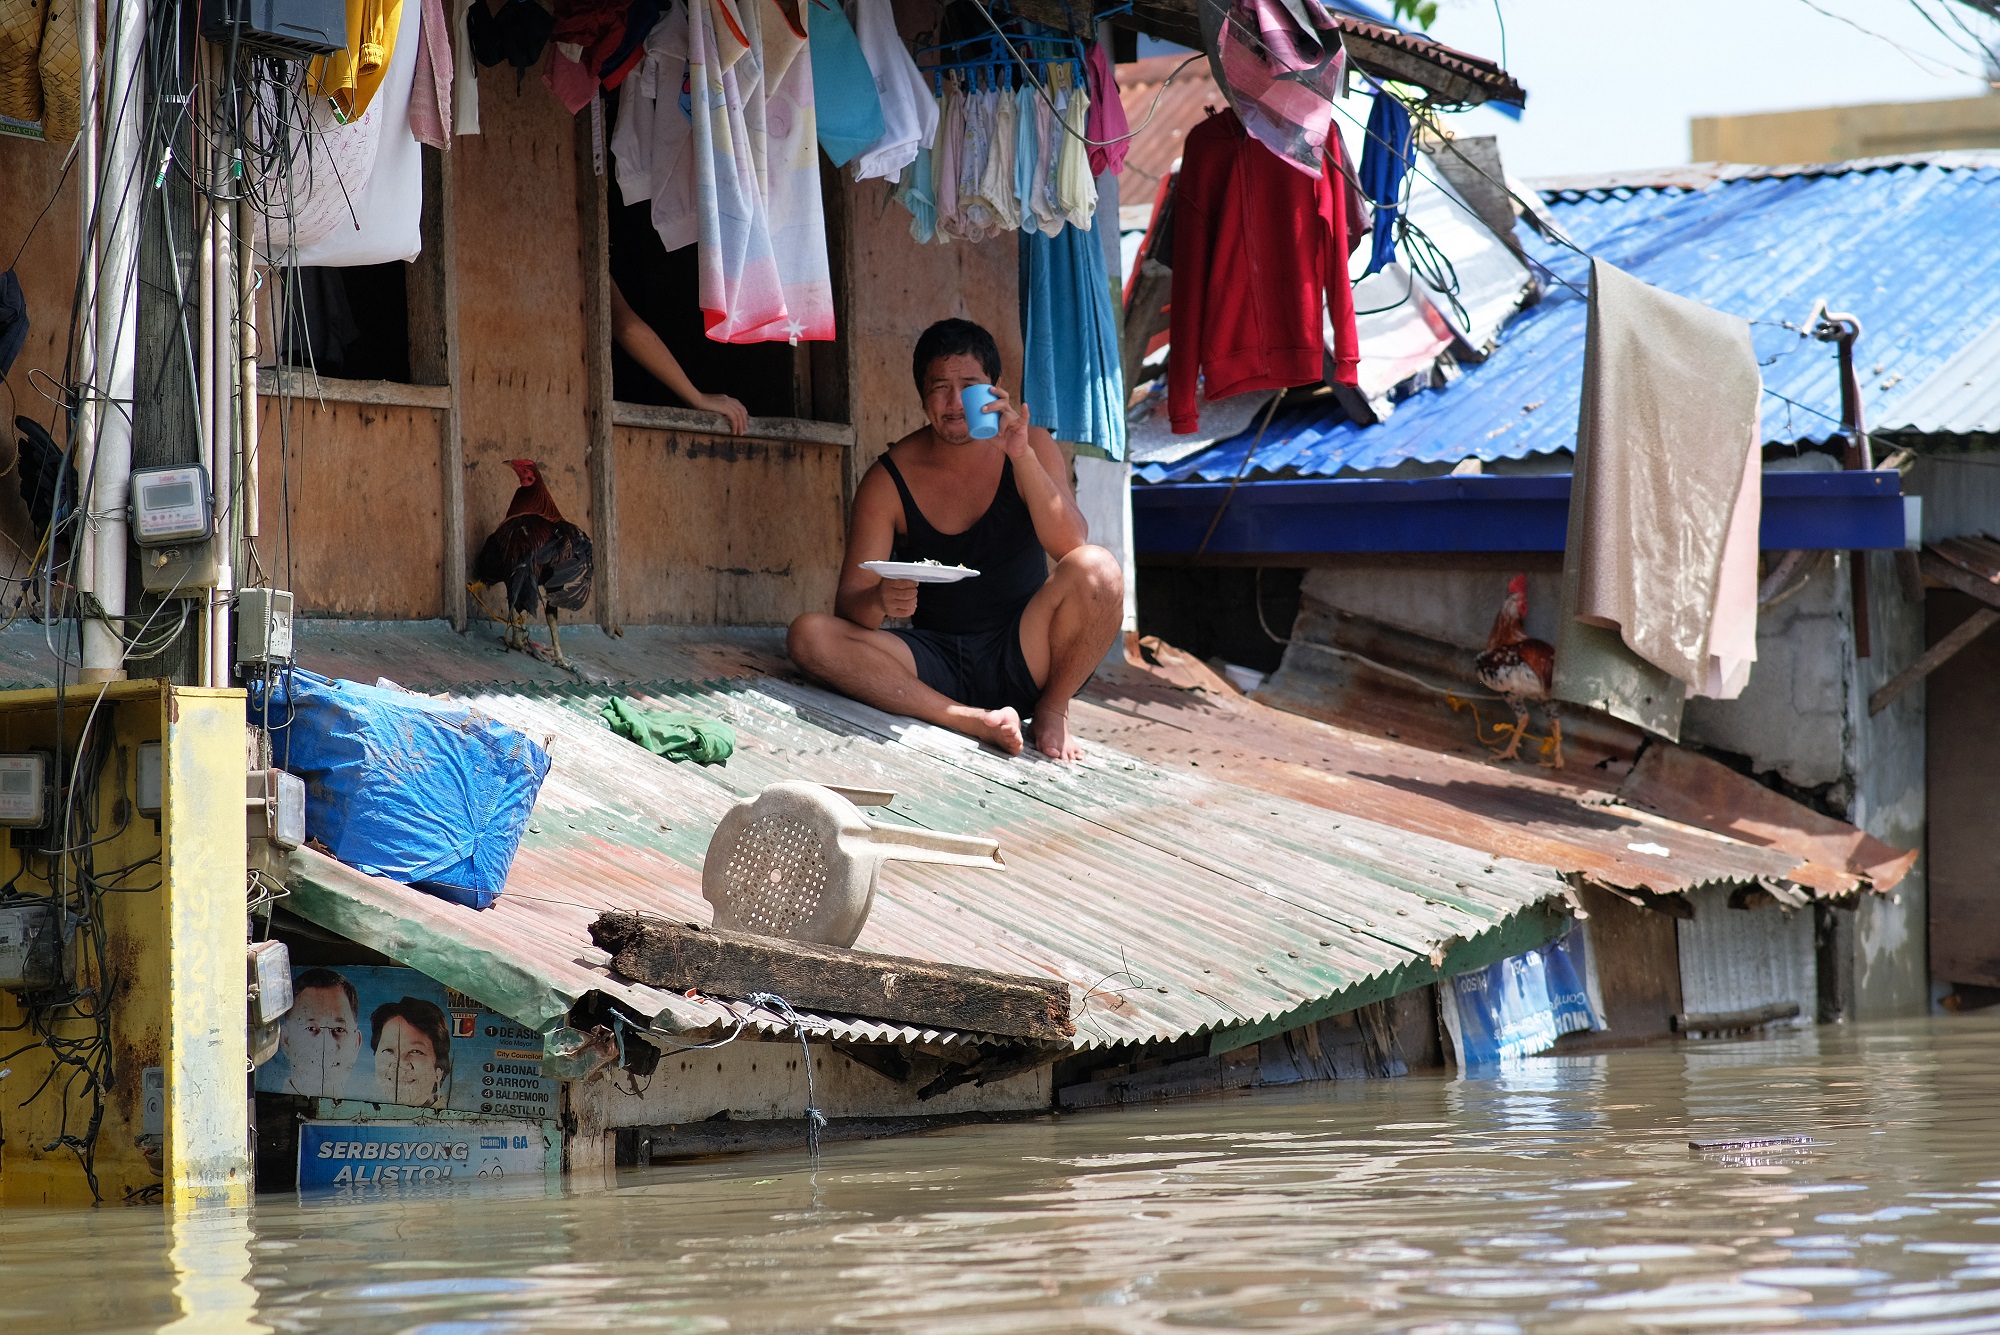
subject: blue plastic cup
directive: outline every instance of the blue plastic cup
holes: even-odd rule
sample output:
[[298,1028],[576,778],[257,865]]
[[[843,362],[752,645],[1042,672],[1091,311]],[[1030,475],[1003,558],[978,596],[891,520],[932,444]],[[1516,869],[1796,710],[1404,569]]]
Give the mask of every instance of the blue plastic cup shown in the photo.
[[973,384],[961,390],[961,401],[967,422],[970,436],[975,439],[985,440],[997,436],[1000,424],[999,414],[985,411],[995,398],[995,388],[988,384]]

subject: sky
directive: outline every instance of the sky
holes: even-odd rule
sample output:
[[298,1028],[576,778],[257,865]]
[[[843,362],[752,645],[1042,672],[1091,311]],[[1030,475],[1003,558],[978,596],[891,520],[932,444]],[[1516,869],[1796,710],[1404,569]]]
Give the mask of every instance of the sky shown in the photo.
[[1858,103],[1931,100],[1982,95],[1987,89],[1978,59],[1944,39],[1923,17],[1925,11],[1956,33],[1945,10],[1953,7],[1979,30],[1990,32],[1972,12],[1943,0],[1442,0],[1430,34],[1442,42],[1492,58],[1502,56],[1496,5],[1505,22],[1505,64],[1529,93],[1526,115],[1517,123],[1483,109],[1450,118],[1459,134],[1498,134],[1506,169],[1521,177],[1673,165],[1689,161],[1689,118]]

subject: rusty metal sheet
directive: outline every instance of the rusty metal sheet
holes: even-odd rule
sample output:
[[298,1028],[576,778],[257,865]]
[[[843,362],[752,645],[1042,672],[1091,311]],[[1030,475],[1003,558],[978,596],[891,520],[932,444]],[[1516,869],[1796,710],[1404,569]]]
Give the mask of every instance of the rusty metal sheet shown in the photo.
[[1900,851],[1849,824],[1814,811],[1709,758],[1676,746],[1654,746],[1645,751],[1619,791],[1624,801],[1666,817],[1711,830],[1723,831],[1742,842],[1772,847],[1807,860],[1789,878],[1827,895],[1842,895],[1858,888],[1890,892],[1906,877],[1917,857],[1916,851]]
[[[1316,673],[1290,659],[1281,680],[1258,693],[1287,707],[1156,684],[1138,670],[1099,677],[1074,716],[1085,733],[1162,764],[1184,766],[1417,833],[1581,876],[1592,883],[1620,890],[1674,893],[1713,884],[1792,883],[1816,894],[1840,897],[1871,881],[1825,844],[1801,841],[1825,819],[1769,790],[1768,825],[1793,831],[1782,844],[1770,828],[1748,839],[1717,811],[1685,803],[1635,803],[1620,789],[1632,766],[1612,748],[1572,750],[1571,768],[1557,773],[1534,765],[1494,766],[1475,741],[1470,712],[1455,711],[1438,691],[1384,689],[1358,674]],[[1824,839],[1867,837],[1837,821]]]

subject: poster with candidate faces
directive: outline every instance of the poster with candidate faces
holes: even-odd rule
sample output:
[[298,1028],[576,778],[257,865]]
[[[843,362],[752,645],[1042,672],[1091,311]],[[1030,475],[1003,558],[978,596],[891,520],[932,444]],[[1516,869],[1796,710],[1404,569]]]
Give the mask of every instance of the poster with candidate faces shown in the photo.
[[410,968],[367,966],[314,966],[293,969],[294,1004],[282,1021],[279,1053],[257,1071],[258,1091],[422,1109],[449,1109],[493,1117],[542,1121],[557,1116],[557,1084],[541,1077],[542,1037]]

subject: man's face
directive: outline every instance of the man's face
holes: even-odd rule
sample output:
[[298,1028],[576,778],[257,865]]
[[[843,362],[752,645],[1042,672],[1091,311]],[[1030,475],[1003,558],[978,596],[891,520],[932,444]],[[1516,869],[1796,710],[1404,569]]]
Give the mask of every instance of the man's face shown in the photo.
[[376,1073],[384,1096],[396,1104],[414,1107],[431,1106],[437,1098],[442,1075],[431,1039],[399,1015],[385,1023],[375,1055]]
[[923,401],[926,417],[937,437],[948,444],[965,444],[972,440],[960,397],[962,390],[971,385],[993,383],[978,359],[970,354],[955,354],[933,360],[926,372],[923,384]]
[[357,1018],[342,988],[311,988],[298,992],[281,1028],[281,1044],[291,1066],[290,1085],[297,1092],[338,1098],[346,1094],[349,1077],[359,1056],[361,1041]]

